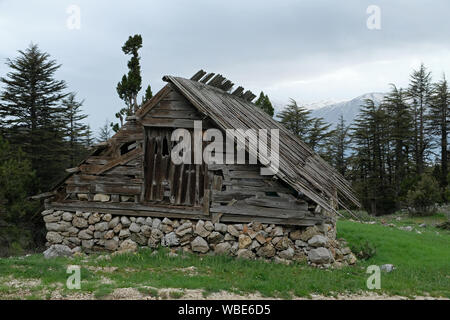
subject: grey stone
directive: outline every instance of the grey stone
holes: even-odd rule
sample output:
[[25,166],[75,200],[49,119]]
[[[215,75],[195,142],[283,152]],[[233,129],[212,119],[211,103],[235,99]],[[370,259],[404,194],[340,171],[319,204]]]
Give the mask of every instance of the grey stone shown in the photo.
[[268,243],[258,249],[257,251],[257,255],[264,258],[271,258],[275,256],[276,252],[275,248],[274,247],[271,243]]
[[48,215],[43,217],[44,222],[49,223],[59,222],[61,218],[60,216],[55,216],[52,214],[53,215]]
[[94,240],[83,240],[82,243],[82,247],[86,249],[92,249],[94,245]]
[[411,232],[413,229],[413,227],[411,226],[406,226],[404,227],[399,227],[400,230]]
[[215,244],[219,243],[223,241],[224,237],[221,233],[214,231],[207,237],[209,243],[211,244]]
[[88,230],[89,229],[85,229],[81,231],[80,231],[78,235],[78,239],[79,238],[83,240],[88,240],[92,239],[93,235],[92,231]]
[[86,212],[82,213],[84,212],[78,212],[80,213],[78,216],[78,214],[75,216],[82,217],[87,220],[88,220],[91,215],[91,212]]
[[69,212],[64,212],[62,216],[62,218],[63,220],[68,222],[72,221],[73,217],[73,214]]
[[100,231],[102,232],[108,230],[108,222],[100,222],[96,224],[95,225],[95,229],[96,231]]
[[226,233],[224,239],[226,241],[234,241],[237,239],[234,237],[228,233]]
[[214,250],[216,254],[220,255],[224,254],[225,255],[229,253],[231,251],[231,247],[230,243],[226,242],[224,243],[220,243],[216,245]]
[[196,225],[194,233],[202,237],[207,237],[210,233],[211,235],[211,231],[209,231],[203,226],[205,226],[205,222],[201,220],[199,220]]
[[309,244],[301,240],[296,240],[295,242],[295,246],[297,247],[301,247],[301,248],[309,246],[307,245]]
[[192,233],[192,223],[190,222],[186,222],[179,226],[176,231],[176,235],[183,237],[184,235]]
[[388,273],[393,271],[394,269],[395,271],[395,266],[392,264],[384,264],[383,266],[382,264],[380,268],[382,272],[383,271],[384,271]]
[[119,245],[119,241],[111,239],[112,240],[106,240],[105,243],[105,247],[107,250],[114,251],[118,249]]
[[73,226],[74,226],[81,229],[88,227],[88,221],[86,219],[79,217],[75,217],[72,221]]
[[42,216],[46,216],[53,213],[55,211],[52,209],[48,209],[50,210],[44,210],[41,214]]
[[213,231],[214,230],[214,226],[211,221],[206,221],[204,227],[205,229],[209,231]]
[[88,219],[88,223],[91,225],[93,225],[101,221],[101,217],[99,213],[94,213],[90,215]]
[[313,247],[324,247],[328,243],[328,239],[325,237],[321,235],[314,235],[308,242],[308,244]]
[[239,249],[245,249],[249,247],[252,243],[252,239],[249,236],[242,234],[239,237]]
[[104,216],[103,214],[102,220],[108,222],[110,222],[112,219],[112,215],[110,214],[105,214]]
[[48,242],[57,244],[62,242],[63,241],[63,237],[58,233],[53,231],[51,231],[47,233],[46,238]]
[[102,239],[104,237],[105,233],[104,231],[95,231],[94,234],[94,238],[97,239]]
[[123,227],[129,227],[131,224],[131,222],[129,218],[125,216],[122,216],[121,219],[121,223]]
[[115,234],[113,230],[110,230],[106,232],[104,236],[104,238],[108,240],[113,238]]
[[227,226],[225,224],[219,223],[215,223],[214,226],[214,230],[218,232],[224,233],[227,232]]
[[141,225],[145,224],[145,218],[141,217],[139,217],[136,219],[136,223]]
[[130,239],[126,239],[128,240],[123,241],[120,246],[120,251],[123,252],[133,252],[137,251],[138,246],[137,245],[135,242]]
[[312,226],[314,227],[308,227],[301,235],[300,240],[305,241],[305,242],[312,238],[314,236],[320,234],[320,233],[316,226]]
[[114,229],[120,222],[120,218],[118,217],[116,217],[114,218],[108,222],[108,228],[110,229]]
[[145,219],[145,224],[151,227],[152,227],[152,222],[153,224],[152,218],[148,217]]
[[147,238],[143,235],[139,233],[132,233],[130,237],[130,239],[139,244],[143,246],[145,246],[148,242]]
[[237,256],[238,258],[247,259],[253,259],[255,258],[255,254],[250,250],[246,249],[241,249],[237,251]]
[[66,239],[71,243],[76,245],[80,245],[81,244],[81,240],[79,238],[75,237],[70,237]]
[[137,223],[133,222],[130,226],[129,229],[131,232],[136,233],[140,232],[141,228],[140,227]]
[[283,228],[279,226],[275,227],[272,231],[272,237],[279,237],[283,236]]
[[51,246],[43,253],[46,259],[49,259],[62,256],[67,257],[72,256],[72,251],[69,247],[65,245],[56,244]]
[[164,236],[161,242],[161,245],[166,247],[170,247],[179,245],[179,240],[175,232],[172,232]]
[[289,260],[293,258],[295,252],[294,249],[290,248],[286,249],[287,250],[282,251],[278,254],[281,259],[284,259]]
[[161,223],[164,224],[168,225],[172,225],[173,223],[170,219],[166,218],[164,218]]
[[151,235],[151,229],[152,231],[151,227],[145,224],[143,225],[142,225],[140,229],[141,229],[141,233],[146,237],[150,237]]
[[325,264],[333,262],[333,258],[331,252],[327,249],[323,247],[319,247],[321,248],[311,249],[308,254],[308,258],[311,263],[320,264]]
[[204,253],[208,252],[209,248],[208,244],[202,237],[198,236],[191,242],[192,251],[197,252]]
[[292,240],[297,241],[295,240],[300,240],[301,238],[302,233],[301,230],[296,230],[292,232],[289,235],[289,236],[291,239]]
[[126,238],[130,237],[131,233],[130,233],[129,229],[122,229],[121,231],[120,229],[119,237],[120,239],[125,238]]
[[159,229],[161,225],[161,220],[157,218],[154,218],[152,222],[152,229]]
[[228,225],[227,229],[228,233],[235,237],[239,237],[240,233],[233,225]]

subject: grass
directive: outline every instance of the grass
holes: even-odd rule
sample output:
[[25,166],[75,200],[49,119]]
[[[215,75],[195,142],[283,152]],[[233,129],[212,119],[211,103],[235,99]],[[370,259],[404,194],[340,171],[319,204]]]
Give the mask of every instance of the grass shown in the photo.
[[[162,299],[168,298],[177,299],[182,298],[186,289],[201,289],[205,297],[212,293],[224,290],[240,294],[251,293],[259,293],[264,296],[288,299],[296,296],[309,297],[312,293],[331,296],[341,293],[358,293],[369,290],[365,287],[367,278],[366,269],[370,265],[394,264],[397,269],[390,273],[382,273],[380,294],[409,296],[424,295],[450,297],[450,232],[430,227],[420,228],[419,224],[424,222],[432,225],[431,219],[440,220],[441,215],[434,217],[427,217],[427,223],[420,218],[403,218],[399,222],[394,215],[385,224],[392,223],[397,226],[411,225],[416,230],[410,232],[380,224],[365,224],[344,220],[338,222],[338,237],[346,239],[351,247],[367,243],[376,248],[376,254],[367,260],[359,260],[357,265],[340,269],[326,270],[315,269],[303,264],[284,265],[259,261],[249,261],[220,256],[199,256],[187,254],[180,254],[176,257],[169,257],[166,250],[160,250],[155,254],[149,249],[143,249],[134,254],[115,255],[108,259],[99,259],[95,254],[88,257],[62,258],[46,260],[40,254],[21,258],[0,259],[0,298],[49,299],[52,291],[57,290],[63,295],[71,296],[74,292],[65,288],[67,277],[66,269],[68,265],[81,265],[81,292],[93,294],[95,298],[102,299],[111,294],[115,288],[136,288],[144,295]],[[172,291],[168,295],[158,293],[158,288],[178,288],[182,291]],[[10,283],[14,279],[24,282],[22,286],[15,286]],[[30,279],[39,279],[40,282],[27,284]]]

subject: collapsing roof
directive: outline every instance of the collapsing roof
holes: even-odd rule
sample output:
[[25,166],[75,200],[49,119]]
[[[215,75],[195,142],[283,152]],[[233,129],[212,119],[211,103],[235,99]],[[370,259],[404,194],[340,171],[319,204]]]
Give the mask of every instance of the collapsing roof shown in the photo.
[[[339,204],[345,208],[350,203],[359,206],[358,199],[354,196],[349,182],[307,145],[282,125],[251,102],[256,96],[249,91],[244,92],[243,88],[239,87],[232,92],[233,83],[220,75],[208,74],[202,70],[189,79],[171,76],[164,76],[163,80],[175,86],[178,91],[183,95],[202,113],[206,115],[218,125],[222,130],[231,129],[279,129],[279,167],[276,176],[281,179],[297,191],[303,194],[328,211],[335,212],[330,202],[338,194]],[[145,106],[136,114],[142,116],[151,109],[152,102],[149,106]],[[246,148],[247,152],[257,157],[257,150],[250,149],[250,144],[240,146]]]

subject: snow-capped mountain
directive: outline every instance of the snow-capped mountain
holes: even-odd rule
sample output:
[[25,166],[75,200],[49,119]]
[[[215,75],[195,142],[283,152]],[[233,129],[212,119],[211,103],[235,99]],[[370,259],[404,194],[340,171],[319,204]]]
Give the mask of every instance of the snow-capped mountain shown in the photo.
[[310,114],[314,117],[321,117],[327,122],[333,124],[333,128],[337,124],[340,116],[342,114],[347,125],[352,123],[358,114],[362,105],[364,104],[366,99],[370,99],[374,101],[376,105],[380,104],[386,94],[382,93],[375,92],[373,93],[368,93],[357,97],[349,101],[345,101],[322,106],[323,107],[313,108],[317,104],[304,105],[313,112]]

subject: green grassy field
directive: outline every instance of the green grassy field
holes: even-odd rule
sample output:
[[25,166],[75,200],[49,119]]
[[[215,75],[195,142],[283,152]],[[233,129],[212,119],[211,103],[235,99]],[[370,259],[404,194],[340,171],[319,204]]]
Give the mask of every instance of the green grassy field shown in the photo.
[[[426,295],[450,298],[450,232],[428,226],[424,228],[418,226],[425,220],[418,218],[404,218],[398,222],[393,215],[383,226],[379,221],[375,224],[365,224],[343,220],[338,222],[338,238],[345,238],[351,247],[357,247],[367,242],[376,249],[375,255],[367,260],[361,260],[354,266],[330,270],[315,269],[305,264],[284,265],[259,261],[238,260],[233,258],[208,256],[201,257],[187,254],[171,257],[165,249],[153,252],[149,249],[143,249],[136,253],[111,256],[92,255],[88,257],[62,258],[47,260],[40,254],[19,258],[0,259],[0,299],[48,299],[52,297],[52,292],[58,291],[61,296],[71,297],[75,292],[65,287],[67,276],[66,269],[68,265],[81,265],[81,290],[74,290],[79,294],[89,294],[97,299],[106,298],[117,288],[136,288],[144,296],[175,299],[183,298],[183,290],[194,289],[201,289],[205,297],[214,292],[225,291],[238,294],[258,293],[266,297],[274,297],[287,299],[295,297],[308,297],[312,294],[331,296],[342,294],[357,294],[369,291],[366,286],[367,275],[366,270],[369,265],[393,264],[396,268],[393,272],[381,274],[381,290],[374,290],[379,294],[398,295],[409,297]],[[412,226],[414,230],[409,232],[385,225],[389,223]],[[164,296],[158,291],[162,288],[177,288],[182,289]],[[428,222],[446,219],[442,214],[431,218],[426,218]]]

